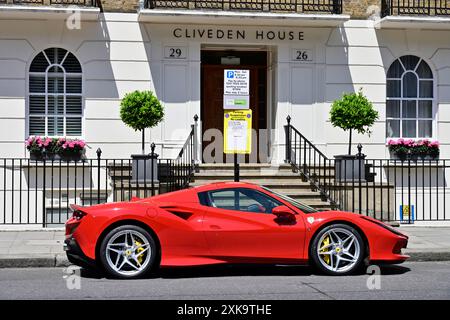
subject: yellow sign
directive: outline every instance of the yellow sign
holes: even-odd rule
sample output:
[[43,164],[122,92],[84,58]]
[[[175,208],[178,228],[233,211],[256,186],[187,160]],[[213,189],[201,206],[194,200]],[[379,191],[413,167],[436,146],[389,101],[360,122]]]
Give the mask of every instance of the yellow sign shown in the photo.
[[244,110],[225,110],[224,115],[224,153],[229,154],[251,154],[251,143],[252,121],[252,112],[249,108]]

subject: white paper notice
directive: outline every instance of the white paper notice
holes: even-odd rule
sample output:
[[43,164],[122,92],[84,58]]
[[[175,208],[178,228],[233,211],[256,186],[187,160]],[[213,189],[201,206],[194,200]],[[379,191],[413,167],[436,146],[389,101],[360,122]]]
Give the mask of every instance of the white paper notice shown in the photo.
[[231,120],[228,123],[227,139],[228,145],[228,150],[234,150],[245,151],[247,147],[247,121]]

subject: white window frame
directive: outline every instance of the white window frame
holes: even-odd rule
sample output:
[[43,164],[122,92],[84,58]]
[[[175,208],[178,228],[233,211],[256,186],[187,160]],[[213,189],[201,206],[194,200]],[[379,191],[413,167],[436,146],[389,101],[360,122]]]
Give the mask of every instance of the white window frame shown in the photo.
[[[39,52],[38,54],[43,53],[43,54],[49,65],[44,72],[33,72],[29,71],[33,62],[37,55],[33,57],[32,61],[28,67],[27,98],[27,105],[28,109],[27,116],[27,136],[30,136],[30,122],[33,117],[45,117],[45,131],[44,136],[57,138],[60,137],[68,137],[81,139],[84,135],[84,89],[83,72],[79,73],[71,73],[66,71],[63,65],[70,51],[66,49],[57,47],[67,51],[59,63],[51,63],[45,51],[46,49]],[[48,78],[49,70],[54,67],[59,67],[63,72],[62,76],[63,78],[63,93],[48,93]],[[56,96],[63,97],[63,114],[48,114],[48,97],[54,97]],[[63,118],[63,135],[48,135],[48,118]],[[81,101],[81,114],[67,114],[66,109],[66,98],[71,96],[76,97],[80,97]],[[37,96],[44,97],[45,105],[45,113],[39,113],[30,114],[30,96]],[[67,135],[66,128],[66,118],[81,118],[81,130],[80,135]],[[35,92],[30,92],[30,77],[33,76],[44,77],[45,84],[45,92],[41,93]],[[80,78],[81,84],[81,93],[66,93],[66,79],[71,77],[76,78]],[[57,48],[55,47],[50,47],[49,49]]]
[[[393,61],[388,69],[389,70],[396,61],[399,61],[404,70],[400,78],[386,78],[386,101],[400,101],[399,117],[388,117],[387,112],[387,102],[386,105],[386,128],[387,128],[389,120],[399,120],[400,124],[399,129],[399,136],[388,137],[386,134],[386,139],[398,138],[413,139],[419,140],[420,139],[428,139],[432,140],[436,138],[436,101],[435,78],[433,71],[428,63],[423,59],[418,56],[419,60],[413,71],[406,69],[400,57]],[[417,79],[417,97],[404,97],[403,88],[403,79],[407,73],[413,73]],[[416,118],[411,118],[403,117],[403,101],[410,101],[412,100],[416,101]],[[419,117],[419,101],[431,101],[432,107],[432,118],[427,118]],[[416,137],[403,137],[403,120],[414,120],[416,127]],[[400,81],[400,97],[387,97],[387,88],[389,80]],[[431,133],[431,137],[423,137],[419,136],[419,120],[432,121]],[[421,82],[432,82],[432,98],[423,98],[419,97],[419,87]],[[422,79],[418,76],[417,69],[422,61],[429,67],[432,73],[432,78]]]

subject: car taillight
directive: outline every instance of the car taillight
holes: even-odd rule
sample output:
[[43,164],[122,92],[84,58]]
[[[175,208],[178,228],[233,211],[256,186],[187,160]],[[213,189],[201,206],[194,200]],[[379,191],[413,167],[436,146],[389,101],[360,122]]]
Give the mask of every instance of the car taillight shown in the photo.
[[85,215],[86,217],[86,213],[80,210],[74,210],[72,217],[77,220],[81,220]]

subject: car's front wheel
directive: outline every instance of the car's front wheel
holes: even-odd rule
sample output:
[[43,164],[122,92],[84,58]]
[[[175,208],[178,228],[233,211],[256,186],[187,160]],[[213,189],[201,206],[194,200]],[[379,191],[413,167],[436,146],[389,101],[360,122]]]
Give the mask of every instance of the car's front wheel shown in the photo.
[[322,272],[333,275],[344,275],[352,273],[358,270],[361,266],[363,262],[365,251],[364,241],[358,231],[354,228],[345,224],[335,224],[326,227],[319,232],[312,241],[312,245],[310,249],[310,254],[314,263]]
[[124,225],[113,229],[106,235],[102,241],[99,252],[100,260],[106,272],[111,276],[118,278],[125,278],[129,279],[143,276],[155,267],[157,248],[154,240],[150,233],[141,227],[133,225]]

